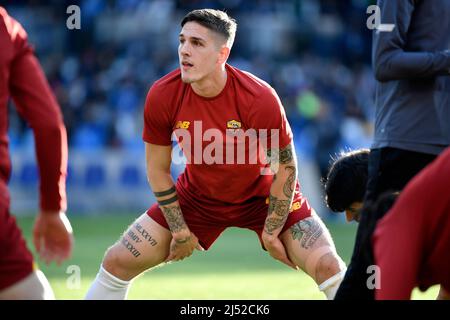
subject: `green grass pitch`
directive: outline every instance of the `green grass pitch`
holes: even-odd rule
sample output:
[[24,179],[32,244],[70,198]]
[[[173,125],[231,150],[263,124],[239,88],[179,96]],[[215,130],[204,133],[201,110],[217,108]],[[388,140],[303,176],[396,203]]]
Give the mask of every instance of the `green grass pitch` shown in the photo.
[[[324,295],[318,290],[314,281],[301,271],[297,272],[272,259],[261,247],[254,232],[242,229],[232,228],[225,231],[207,252],[196,251],[189,259],[149,271],[135,279],[129,294],[129,299],[218,299],[222,300],[235,299],[286,299],[290,300],[301,299],[324,299]],[[48,278],[55,292],[57,299],[82,299],[97,272],[105,250],[116,241],[124,230],[137,216],[125,214],[110,216],[70,216],[76,240],[72,258],[58,267],[52,263],[49,267],[37,259],[37,262]],[[351,255],[356,229],[356,224],[347,224],[327,223],[341,257],[348,263]],[[34,252],[31,242],[32,217],[21,218],[17,220],[23,231],[29,246]],[[81,272],[81,283],[79,288],[71,286],[69,268],[72,264],[78,266]],[[435,299],[439,288],[435,286],[424,293],[414,290],[413,299]]]

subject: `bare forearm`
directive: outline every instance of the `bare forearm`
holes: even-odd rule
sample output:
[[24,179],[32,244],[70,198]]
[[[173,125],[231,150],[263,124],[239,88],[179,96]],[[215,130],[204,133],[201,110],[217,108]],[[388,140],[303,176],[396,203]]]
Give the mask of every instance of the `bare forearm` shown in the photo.
[[288,216],[294,195],[297,173],[297,169],[294,155],[290,146],[280,152],[278,170],[274,177],[274,180],[270,190],[268,215],[266,219],[264,230],[267,233],[273,235],[273,234],[277,235],[281,230],[285,223]]
[[170,230],[173,235],[188,236],[190,232],[184,219],[179,203],[174,183],[169,173],[157,173],[149,175],[149,181],[156,198],[166,220]]

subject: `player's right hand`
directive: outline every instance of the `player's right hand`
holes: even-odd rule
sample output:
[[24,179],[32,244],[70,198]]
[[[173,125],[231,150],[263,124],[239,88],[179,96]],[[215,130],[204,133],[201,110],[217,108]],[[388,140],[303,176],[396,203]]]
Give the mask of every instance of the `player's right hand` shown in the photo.
[[42,260],[43,259],[47,265],[52,261],[56,261],[58,265],[71,256],[73,245],[73,233],[71,225],[67,217],[64,212],[47,212],[41,211],[36,218],[33,231],[33,240],[36,250]]
[[270,255],[275,259],[287,265],[295,270],[299,270],[298,266],[295,265],[289,258],[285,249],[284,245],[277,235],[273,235],[266,233],[264,230],[261,237],[262,238],[264,246]]
[[197,237],[192,233],[188,234],[190,235],[181,238],[175,235],[172,237],[169,256],[166,258],[165,262],[175,261],[179,261],[192,255],[194,248],[201,251],[205,251],[204,250],[199,243]]

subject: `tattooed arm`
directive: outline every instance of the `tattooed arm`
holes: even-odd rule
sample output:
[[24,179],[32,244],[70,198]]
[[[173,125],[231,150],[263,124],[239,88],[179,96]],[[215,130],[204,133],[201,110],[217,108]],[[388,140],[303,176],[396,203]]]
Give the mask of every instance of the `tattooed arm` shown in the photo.
[[297,167],[295,151],[291,143],[288,146],[278,152],[278,150],[268,150],[268,156],[270,160],[271,168],[275,174],[273,183],[270,190],[269,203],[269,209],[268,216],[265,223],[264,231],[270,235],[278,236],[282,229],[289,213],[293,198],[297,175]]
[[292,143],[280,150],[272,149],[267,151],[272,171],[276,174],[270,190],[268,215],[265,222],[262,238],[265,246],[271,256],[290,266],[295,268],[295,266],[288,258],[285,249],[283,245],[278,237],[287,219],[291,206],[294,194],[297,176],[297,165],[295,151]]
[[191,255],[195,247],[202,249],[198,243],[198,239],[190,231],[185,221],[179,203],[175,187],[170,172],[172,146],[162,146],[146,143],[146,153],[147,175],[148,181],[153,191],[166,220],[172,235],[172,239],[169,257],[168,256],[167,261],[172,260],[181,260]]

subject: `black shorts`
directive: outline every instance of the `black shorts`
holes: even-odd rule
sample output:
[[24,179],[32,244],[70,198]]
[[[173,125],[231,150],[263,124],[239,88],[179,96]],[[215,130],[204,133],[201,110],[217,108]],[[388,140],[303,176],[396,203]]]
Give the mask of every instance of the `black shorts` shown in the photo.
[[437,155],[422,153],[387,147],[386,148],[372,149],[369,156],[368,179],[367,189],[365,197],[365,201],[375,201],[383,192],[390,191],[401,191],[412,178],[437,157]]

